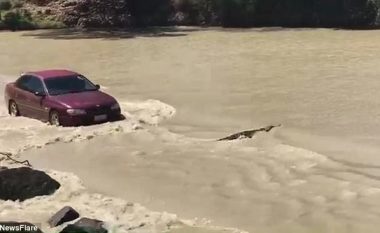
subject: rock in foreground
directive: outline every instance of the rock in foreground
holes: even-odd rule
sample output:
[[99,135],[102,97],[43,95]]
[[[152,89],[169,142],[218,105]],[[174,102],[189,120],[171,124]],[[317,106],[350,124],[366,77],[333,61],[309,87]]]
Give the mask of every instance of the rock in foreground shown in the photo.
[[85,218],[81,218],[81,219],[73,224],[71,224],[65,227],[60,233],[107,233],[107,231],[103,226],[104,223],[102,221],[94,219]]
[[55,227],[62,224],[66,222],[72,221],[78,218],[79,217],[79,213],[71,207],[70,206],[66,206],[60,210],[50,218],[48,222],[50,226],[51,227]]
[[25,167],[18,168],[8,169],[0,171],[0,200],[10,200],[14,201],[18,200],[23,201],[27,199],[33,198],[37,196],[50,195],[54,193],[60,186],[60,184],[45,173],[44,172]]
[[26,222],[0,222],[0,233],[7,233],[11,232],[24,233],[42,233],[42,231],[36,226],[30,223]]

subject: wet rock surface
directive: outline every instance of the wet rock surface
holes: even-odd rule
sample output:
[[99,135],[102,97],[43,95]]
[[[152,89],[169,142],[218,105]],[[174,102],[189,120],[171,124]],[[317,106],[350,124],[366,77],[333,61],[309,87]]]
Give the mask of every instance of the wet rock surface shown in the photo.
[[37,196],[52,195],[60,186],[60,184],[45,173],[41,171],[36,170],[26,167],[19,168],[15,168],[2,170],[0,172],[0,200],[10,200],[14,201],[18,200],[23,201],[27,199],[33,198]]
[[282,126],[281,125],[277,125],[275,126],[271,125],[271,126],[264,127],[259,129],[248,130],[239,132],[231,135],[224,138],[218,139],[218,141],[230,141],[240,139],[248,138],[252,138],[256,133],[261,132],[269,132],[275,128],[278,127]]
[[96,219],[84,218],[82,218],[76,222],[65,227],[60,233],[105,233],[109,232],[103,227],[104,222]]
[[79,213],[76,210],[69,206],[66,206],[60,210],[51,217],[48,221],[49,226],[51,227],[55,227],[62,224],[66,222],[72,221],[80,217]]

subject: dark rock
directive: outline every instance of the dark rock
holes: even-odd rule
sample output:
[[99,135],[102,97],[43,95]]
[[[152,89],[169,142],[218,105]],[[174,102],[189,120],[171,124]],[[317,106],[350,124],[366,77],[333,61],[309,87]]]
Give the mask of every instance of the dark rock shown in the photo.
[[36,170],[26,167],[19,168],[7,169],[0,172],[0,200],[10,200],[14,201],[18,200],[23,201],[37,196],[50,195],[54,193],[60,186],[60,184],[45,173],[41,171]]
[[62,224],[66,222],[72,221],[78,218],[79,217],[79,213],[71,207],[70,206],[66,206],[60,210],[49,219],[48,222],[50,226],[51,227],[55,227]]
[[2,228],[0,228],[0,233],[7,233],[11,232],[24,233],[42,233],[42,231],[36,226],[30,223],[26,222],[0,222],[0,226],[1,224]]
[[9,168],[6,167],[0,166],[0,172]]
[[104,228],[103,227],[103,222],[99,220],[86,218],[82,218],[76,222],[65,227],[60,233],[107,233],[108,231]]

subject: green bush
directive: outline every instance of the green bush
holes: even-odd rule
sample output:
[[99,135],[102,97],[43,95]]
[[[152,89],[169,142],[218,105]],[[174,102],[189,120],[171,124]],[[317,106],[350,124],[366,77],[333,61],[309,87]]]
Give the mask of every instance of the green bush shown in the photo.
[[255,24],[255,15],[257,0],[220,0],[221,18],[221,22],[223,26],[232,27],[240,26],[245,27],[251,26]]
[[34,28],[34,26],[29,20],[24,17],[17,11],[9,11],[5,13],[2,18],[4,26],[8,29],[13,30],[23,30],[30,29]]
[[9,1],[11,0],[0,0],[0,11],[5,10],[10,10],[12,6],[11,2]]
[[[365,27],[380,23],[380,16],[379,12],[380,0],[81,0],[75,5],[74,9],[64,13],[60,20],[69,26],[80,25],[84,27],[127,27],[132,25],[137,26],[161,26],[170,24],[201,25],[219,25],[227,27],[277,26],[296,27]],[[39,25],[56,25],[55,21],[36,18],[23,10],[22,5],[24,1],[38,5],[45,5],[54,0],[0,0],[0,10],[7,11],[2,24],[15,29],[33,27],[33,23]],[[14,11],[15,7],[19,11]]]
[[167,25],[170,17],[173,11],[172,4],[171,0],[126,0],[128,10],[136,26],[148,26]]
[[13,0],[12,3],[12,8],[19,8],[23,7],[24,3],[24,1],[22,0]]
[[5,13],[2,18],[4,25],[12,29],[12,28],[16,28],[19,22],[19,15],[14,12],[10,11]]
[[38,29],[58,29],[63,28],[66,26],[62,23],[54,20],[45,19],[43,20],[35,20],[34,23],[34,27]]
[[218,2],[221,0],[173,0],[173,7],[176,14],[180,13],[184,18],[178,23],[193,25],[220,25],[219,19],[219,15]]
[[[317,26],[328,27],[359,27],[373,25],[376,21],[378,14],[380,4],[380,0],[218,0],[214,0],[218,2],[213,9],[219,16],[221,20],[221,24],[225,26],[236,27],[265,26],[307,27]],[[204,5],[210,0],[200,0]]]
[[53,0],[26,0],[29,2],[38,6],[42,6],[46,5],[52,1]]

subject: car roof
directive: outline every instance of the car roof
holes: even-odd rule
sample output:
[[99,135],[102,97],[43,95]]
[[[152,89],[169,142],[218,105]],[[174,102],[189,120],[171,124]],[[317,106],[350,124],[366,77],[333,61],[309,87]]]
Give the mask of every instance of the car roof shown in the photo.
[[50,70],[44,70],[28,72],[24,73],[24,75],[31,75],[36,76],[42,79],[52,78],[57,77],[66,77],[76,75],[78,75],[79,74],[73,71],[61,69],[52,69]]

